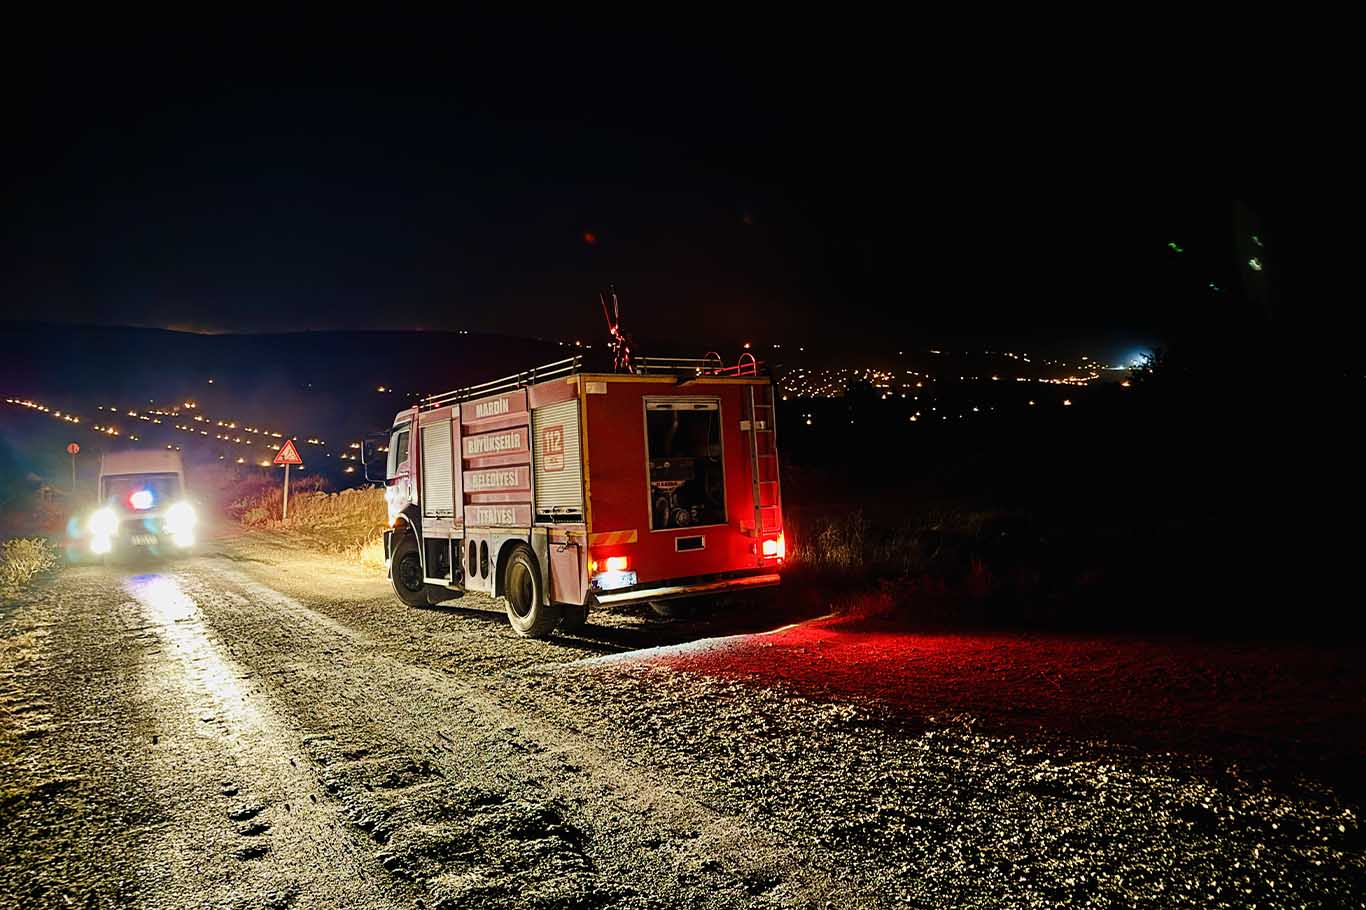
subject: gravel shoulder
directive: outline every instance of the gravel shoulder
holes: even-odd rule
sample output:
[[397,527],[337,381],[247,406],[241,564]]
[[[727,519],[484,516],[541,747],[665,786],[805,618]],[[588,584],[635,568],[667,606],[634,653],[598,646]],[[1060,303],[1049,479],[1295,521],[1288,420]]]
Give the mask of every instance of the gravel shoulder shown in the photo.
[[[373,571],[323,558],[270,534],[214,540],[203,555],[157,567],[70,568],[0,617],[0,773],[5,781],[0,831],[0,900],[14,906],[265,907],[696,907],[1365,906],[1366,868],[1358,808],[1331,774],[1266,775],[1255,757],[1281,734],[1265,733],[1246,757],[1117,734],[1105,723],[1063,725],[1011,686],[1001,687],[1007,710],[968,698],[935,700],[925,680],[950,675],[951,662],[892,661],[866,642],[841,650],[829,618],[767,635],[744,617],[701,626],[597,615],[585,635],[534,642],[514,638],[495,602],[472,596],[438,609],[403,609]],[[997,663],[1019,670],[1038,646],[1001,637]],[[999,722],[1014,713],[1032,719],[1022,727]]]

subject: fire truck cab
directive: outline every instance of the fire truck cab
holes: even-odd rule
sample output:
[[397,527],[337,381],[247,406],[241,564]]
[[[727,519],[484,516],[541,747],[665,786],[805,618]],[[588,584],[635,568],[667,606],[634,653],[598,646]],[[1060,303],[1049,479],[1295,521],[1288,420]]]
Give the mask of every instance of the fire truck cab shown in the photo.
[[757,362],[725,367],[713,356],[710,360],[640,358],[633,373],[587,373],[578,357],[430,398],[396,415],[387,451],[386,492],[390,529],[384,536],[388,572],[399,600],[416,607],[475,591],[505,598],[509,623],[522,636],[541,637],[584,624],[590,608],[726,593],[778,584],[785,557],[772,384]]

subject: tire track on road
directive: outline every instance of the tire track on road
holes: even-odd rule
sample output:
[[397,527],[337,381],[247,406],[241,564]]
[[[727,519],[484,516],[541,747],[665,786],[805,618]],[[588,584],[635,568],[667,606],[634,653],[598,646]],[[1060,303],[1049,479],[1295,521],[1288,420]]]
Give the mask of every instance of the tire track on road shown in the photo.
[[137,708],[135,689],[141,668],[158,643],[134,611],[122,605],[109,573],[94,568],[73,568],[34,589],[0,623],[4,671],[0,673],[0,701],[35,707],[17,714],[22,726],[7,724],[0,740],[0,772],[4,795],[0,827],[0,897],[25,907],[144,906],[163,878],[144,862],[168,821],[165,807],[147,772],[151,742]]
[[[393,643],[366,635],[248,576],[234,566],[205,563],[188,586],[205,606],[206,618],[240,661],[273,686],[268,698],[307,729],[324,786],[342,801],[355,824],[377,842],[377,859],[395,876],[425,883],[438,903],[510,906],[531,895],[546,903],[723,906],[878,906],[877,897],[851,892],[848,883],[815,867],[811,859],[782,836],[708,807],[661,769],[634,764],[556,723],[503,703],[494,688],[516,680],[467,679],[395,656]],[[500,639],[497,645],[514,648],[519,642]]]
[[351,836],[335,805],[323,799],[315,776],[299,765],[306,752],[299,738],[248,685],[247,675],[228,657],[206,625],[202,608],[183,583],[184,573],[152,574],[123,578],[121,588],[161,641],[161,659],[145,663],[139,695],[157,733],[151,760],[154,785],[164,789],[174,817],[149,855],[147,875],[167,879],[168,905],[229,907],[390,907],[410,905],[412,897],[375,872],[360,839]]

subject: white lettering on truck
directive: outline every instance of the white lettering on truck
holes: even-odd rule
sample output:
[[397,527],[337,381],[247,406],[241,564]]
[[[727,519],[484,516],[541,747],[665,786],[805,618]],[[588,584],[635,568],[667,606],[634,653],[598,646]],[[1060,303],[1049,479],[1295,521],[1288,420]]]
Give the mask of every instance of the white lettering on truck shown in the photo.
[[476,419],[480,419],[504,414],[510,412],[510,400],[506,398],[501,398],[475,404],[475,413]]
[[507,526],[516,524],[517,517],[514,509],[506,507],[486,506],[472,506],[467,508],[467,520],[471,524],[495,526],[500,525]]
[[467,456],[474,456],[524,448],[524,430],[519,428],[510,432],[498,433],[467,437],[465,441],[465,451]]
[[518,476],[516,470],[506,470],[502,471],[493,471],[471,472],[466,488],[473,491],[491,489],[513,488],[518,486]]

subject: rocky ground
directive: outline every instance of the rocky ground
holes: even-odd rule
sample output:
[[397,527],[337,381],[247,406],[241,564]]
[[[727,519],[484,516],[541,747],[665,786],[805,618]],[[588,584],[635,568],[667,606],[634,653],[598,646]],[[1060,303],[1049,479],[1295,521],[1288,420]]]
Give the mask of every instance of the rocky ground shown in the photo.
[[767,634],[773,616],[668,624],[637,615],[598,617],[584,635],[537,642],[515,639],[494,602],[474,599],[413,611],[395,602],[381,576],[295,549],[279,537],[253,535],[210,542],[201,555],[157,566],[70,567],[0,614],[0,905],[19,907],[1288,907],[1366,907],[1366,852],[1357,803],[1363,712],[1359,650],[917,634],[879,616],[813,619]]

